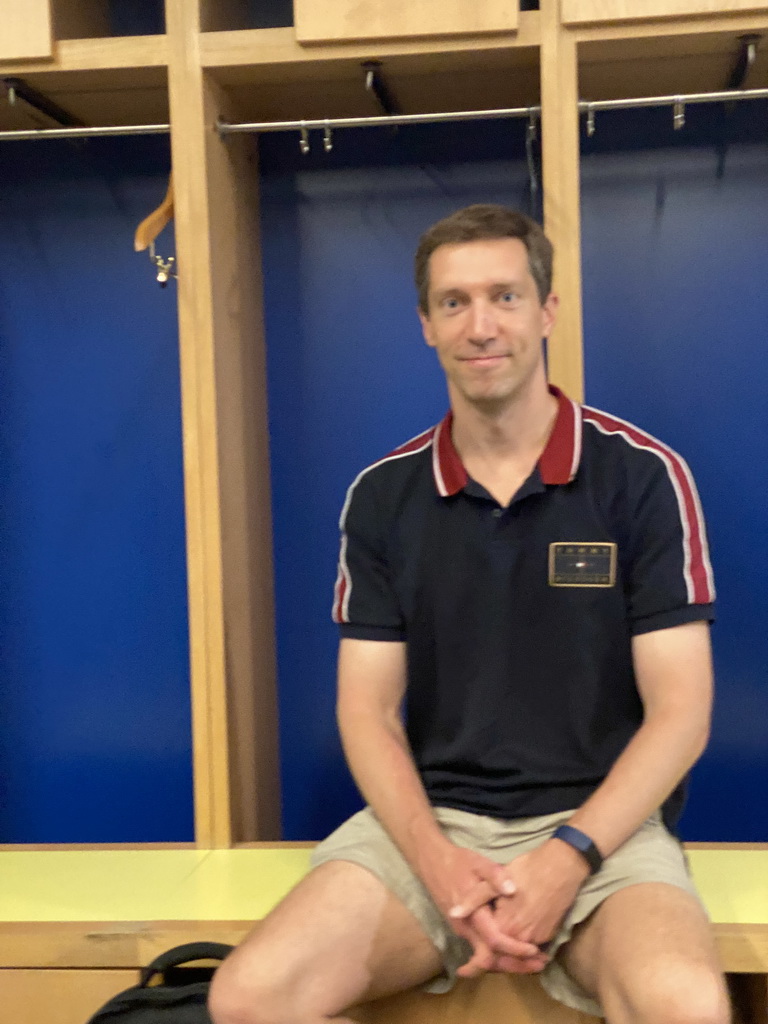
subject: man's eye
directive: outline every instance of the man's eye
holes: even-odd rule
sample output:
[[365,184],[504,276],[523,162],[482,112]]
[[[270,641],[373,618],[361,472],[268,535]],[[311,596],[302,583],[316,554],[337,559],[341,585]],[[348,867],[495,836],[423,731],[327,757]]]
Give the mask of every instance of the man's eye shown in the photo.
[[448,310],[454,310],[458,308],[460,304],[458,298],[454,297],[446,297],[443,301],[443,307]]
[[501,293],[499,297],[501,302],[504,304],[512,304],[518,296],[512,291],[506,291]]

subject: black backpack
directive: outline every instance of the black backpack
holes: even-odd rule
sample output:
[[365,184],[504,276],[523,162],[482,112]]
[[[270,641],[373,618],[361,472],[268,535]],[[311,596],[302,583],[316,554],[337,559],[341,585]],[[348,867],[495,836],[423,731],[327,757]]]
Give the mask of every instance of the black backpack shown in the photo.
[[[176,947],[160,955],[142,970],[140,984],[116,995],[92,1016],[87,1024],[212,1024],[205,1005],[214,968],[184,966],[193,962],[205,959],[223,960],[232,950],[232,946],[219,943],[195,942]],[[149,985],[156,975],[162,975],[160,984]]]

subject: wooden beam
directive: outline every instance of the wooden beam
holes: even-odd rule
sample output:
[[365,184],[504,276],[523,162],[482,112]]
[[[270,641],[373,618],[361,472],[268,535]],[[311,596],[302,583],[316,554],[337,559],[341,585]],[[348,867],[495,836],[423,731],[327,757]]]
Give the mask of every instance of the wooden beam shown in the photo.
[[541,74],[543,193],[545,231],[555,247],[554,291],[561,297],[558,323],[548,344],[549,379],[575,400],[583,400],[582,303],[580,241],[580,187],[577,48],[574,36],[560,25],[558,0],[541,0]]
[[170,58],[169,77],[176,212],[190,634],[196,837],[200,845],[224,847],[238,840],[279,838],[279,779],[277,749],[271,523],[265,362],[258,225],[258,172],[253,141],[246,137],[224,143],[214,130],[217,116],[233,117],[222,90],[204,77],[200,64],[200,8],[189,0],[166,0]]

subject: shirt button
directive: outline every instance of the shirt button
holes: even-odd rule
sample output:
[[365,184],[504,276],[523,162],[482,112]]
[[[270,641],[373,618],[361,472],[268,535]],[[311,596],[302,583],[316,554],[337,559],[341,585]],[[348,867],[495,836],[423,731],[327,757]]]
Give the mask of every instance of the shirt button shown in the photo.
[[495,508],[497,509],[494,509],[492,515],[493,513],[494,518],[498,519],[499,518],[503,515],[503,509],[499,508]]

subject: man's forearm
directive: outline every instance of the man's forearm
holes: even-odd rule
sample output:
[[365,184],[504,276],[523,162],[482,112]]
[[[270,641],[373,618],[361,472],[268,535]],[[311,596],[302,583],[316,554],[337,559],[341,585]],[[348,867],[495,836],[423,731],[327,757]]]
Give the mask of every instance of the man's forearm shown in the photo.
[[632,835],[652,812],[659,808],[700,756],[708,740],[713,682],[708,626],[704,621],[692,623],[634,637],[633,656],[638,687],[645,709],[643,723],[600,786],[573,816],[570,823],[591,837],[603,856],[609,856]]
[[679,715],[663,712],[646,720],[617,760],[601,785],[570,819],[570,824],[584,832],[592,839],[604,857],[609,856],[633,834],[653,811],[659,808],[696,761],[706,745],[707,729],[703,723],[682,719]]
[[384,722],[380,716],[340,706],[338,718],[343,748],[353,776],[362,794],[413,869],[421,875],[425,859],[436,853],[447,843],[438,825],[414,762],[402,724],[398,718]]

